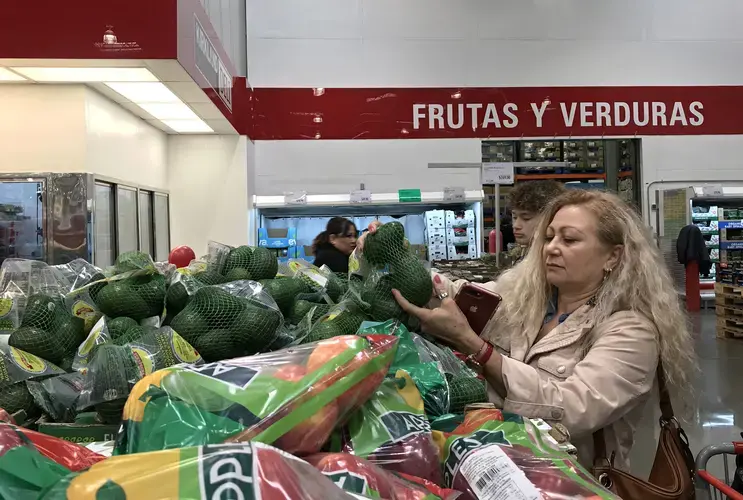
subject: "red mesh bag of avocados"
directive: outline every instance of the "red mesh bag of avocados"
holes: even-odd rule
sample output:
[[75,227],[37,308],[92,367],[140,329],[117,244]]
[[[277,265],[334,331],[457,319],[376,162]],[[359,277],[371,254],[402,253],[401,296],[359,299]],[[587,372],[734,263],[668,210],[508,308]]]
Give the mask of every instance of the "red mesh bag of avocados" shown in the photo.
[[619,500],[616,496],[604,488],[566,452],[544,436],[530,420],[517,415],[502,413],[498,410],[482,409],[466,413],[464,422],[436,443],[441,447],[440,454],[444,475],[444,485],[464,493],[463,498],[475,500],[517,498],[532,500],[560,500],[564,499]]
[[337,424],[365,402],[382,382],[395,355],[397,338],[385,335],[341,336],[265,354],[216,362],[200,366],[181,365],[164,369],[145,377],[133,388],[124,410],[123,430],[118,436],[116,454],[137,453],[171,448],[250,441],[260,441],[299,456],[320,451]]
[[436,484],[442,484],[442,477],[438,455],[438,449],[433,438],[431,427],[424,411],[424,403],[414,381],[406,371],[398,369],[395,378],[387,378],[377,389],[374,394],[359,410],[352,414],[342,431],[342,451],[359,456],[384,469],[400,473],[405,473],[426,479]]
[[460,497],[460,493],[452,490],[441,488],[432,483],[418,479],[414,481],[403,478],[385,470],[359,457],[342,453],[322,453],[309,456],[305,459],[331,480],[340,488],[352,494],[361,496],[365,498],[379,498],[389,500],[453,500]]

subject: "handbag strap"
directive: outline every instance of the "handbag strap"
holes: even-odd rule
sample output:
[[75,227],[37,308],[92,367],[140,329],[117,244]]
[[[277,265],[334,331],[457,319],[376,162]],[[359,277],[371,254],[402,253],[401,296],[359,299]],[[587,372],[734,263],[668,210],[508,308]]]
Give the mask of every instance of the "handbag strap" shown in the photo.
[[[658,383],[659,395],[659,404],[661,412],[661,425],[674,419],[674,411],[672,405],[663,367],[659,359],[656,375]],[[593,433],[594,453],[594,463],[600,460],[608,460],[607,454],[605,437],[603,428],[602,428]]]

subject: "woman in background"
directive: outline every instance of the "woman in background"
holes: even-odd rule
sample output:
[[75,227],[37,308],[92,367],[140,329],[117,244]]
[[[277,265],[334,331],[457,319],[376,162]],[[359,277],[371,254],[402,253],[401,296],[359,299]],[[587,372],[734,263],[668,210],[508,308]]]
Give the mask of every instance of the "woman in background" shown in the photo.
[[328,222],[325,230],[318,235],[313,242],[313,253],[315,257],[314,265],[318,267],[325,265],[332,271],[338,273],[347,273],[349,257],[355,248],[358,232],[354,223],[347,219],[340,217],[333,217]]

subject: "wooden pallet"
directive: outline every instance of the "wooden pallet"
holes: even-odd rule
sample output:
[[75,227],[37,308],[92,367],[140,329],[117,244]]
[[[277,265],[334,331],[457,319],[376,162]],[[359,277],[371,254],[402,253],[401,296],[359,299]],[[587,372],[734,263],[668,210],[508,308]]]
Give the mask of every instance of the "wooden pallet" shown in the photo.
[[722,283],[715,283],[715,301],[717,306],[720,306],[734,309],[738,307],[743,308],[743,287],[734,286]]

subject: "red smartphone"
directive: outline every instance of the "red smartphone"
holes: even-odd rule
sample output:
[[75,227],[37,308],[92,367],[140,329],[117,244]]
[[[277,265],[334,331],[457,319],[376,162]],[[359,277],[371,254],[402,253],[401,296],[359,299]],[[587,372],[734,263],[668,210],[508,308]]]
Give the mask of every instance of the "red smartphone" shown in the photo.
[[470,326],[478,335],[481,335],[486,326],[497,310],[502,300],[501,296],[483,287],[470,283],[466,283],[458,292],[455,299],[456,303],[467,319]]

